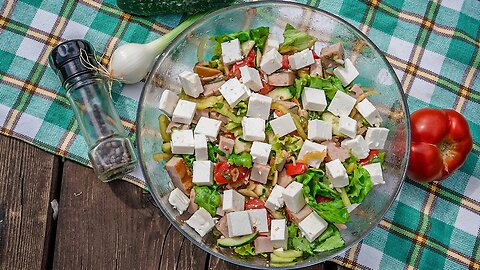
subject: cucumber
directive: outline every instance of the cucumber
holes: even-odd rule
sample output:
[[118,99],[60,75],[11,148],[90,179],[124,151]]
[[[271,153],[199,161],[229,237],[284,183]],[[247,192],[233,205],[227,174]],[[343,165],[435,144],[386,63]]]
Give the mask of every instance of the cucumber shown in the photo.
[[324,112],[322,115],[322,120],[323,120],[332,124],[332,133],[335,135],[339,136],[343,136],[343,134],[339,132],[339,117],[336,116],[329,112]]
[[278,256],[273,253],[271,254],[270,255],[270,262],[275,263],[290,263],[295,261],[297,259],[293,257],[282,257]]
[[241,246],[247,244],[251,242],[257,237],[258,233],[259,232],[256,232],[251,234],[243,236],[227,238],[222,238],[217,240],[217,245],[223,247],[236,247]]
[[253,40],[249,40],[244,42],[241,44],[241,51],[243,56],[246,56],[254,46],[255,45],[255,41]]
[[172,153],[171,150],[171,143],[163,143],[162,146],[162,152],[165,153]]
[[145,16],[174,13],[183,13],[192,14],[220,8],[224,7],[233,2],[233,0],[164,0],[117,0],[117,5],[124,11],[128,13]]
[[287,100],[293,98],[293,96],[289,89],[285,87],[278,87],[280,88],[276,88],[267,94],[267,96],[271,97],[273,101],[278,100]]
[[288,250],[280,251],[274,250],[273,253],[274,254],[279,257],[290,258],[298,258],[302,256],[303,254],[303,252],[302,251],[294,250]]

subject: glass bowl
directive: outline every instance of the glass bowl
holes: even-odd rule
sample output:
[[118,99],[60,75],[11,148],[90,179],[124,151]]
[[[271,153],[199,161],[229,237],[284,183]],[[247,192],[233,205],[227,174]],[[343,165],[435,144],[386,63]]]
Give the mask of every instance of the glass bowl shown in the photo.
[[287,22],[305,31],[318,39],[317,53],[322,46],[337,42],[343,42],[346,54],[355,64],[361,75],[354,82],[374,88],[382,94],[369,97],[381,113],[385,125],[390,131],[386,145],[387,157],[383,174],[386,184],[375,186],[358,208],[352,212],[350,220],[341,232],[346,244],[341,248],[317,254],[289,268],[299,268],[319,263],[341,253],[362,239],[381,219],[390,206],[400,189],[405,175],[410,146],[410,126],[405,97],[393,70],[379,49],[363,34],[344,20],[327,12],[298,3],[271,1],[261,1],[236,5],[219,10],[199,20],[174,40],[155,63],[144,87],[138,112],[137,141],[141,166],[149,188],[159,208],[177,230],[202,249],[224,260],[247,267],[258,268],[268,268],[267,261],[261,257],[243,258],[228,250],[216,248],[214,237],[211,233],[202,238],[192,229],[182,222],[188,218],[185,214],[180,217],[168,202],[168,194],[174,187],[164,168],[165,162],[157,162],[152,159],[153,154],[161,151],[162,140],[159,131],[158,118],[161,113],[158,106],[162,91],[168,89],[179,91],[181,88],[178,76],[183,70],[191,70],[197,61],[197,47],[207,41],[204,53],[204,59],[209,59],[212,55],[212,45],[207,43],[209,37],[224,33],[229,33],[261,26],[267,26],[280,37]]

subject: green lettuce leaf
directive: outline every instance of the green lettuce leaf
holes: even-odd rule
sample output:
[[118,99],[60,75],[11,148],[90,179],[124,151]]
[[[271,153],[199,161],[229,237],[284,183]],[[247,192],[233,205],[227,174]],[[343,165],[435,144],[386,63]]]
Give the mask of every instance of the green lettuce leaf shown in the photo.
[[254,256],[255,254],[255,250],[254,246],[250,243],[234,248],[234,251],[238,254],[242,256]]
[[290,153],[290,154],[294,154],[297,155],[303,145],[304,142],[302,138],[298,136],[294,135],[287,135],[280,139],[276,136],[275,136],[272,144],[272,148],[274,151],[283,149]]
[[193,155],[183,154],[182,157],[183,158],[185,163],[187,167],[191,170],[193,169],[193,163],[195,160],[195,156]]
[[317,212],[317,214],[327,221],[331,223],[344,223],[348,222],[350,216],[342,201],[342,199],[337,197],[333,200],[329,202],[318,203],[315,201],[309,200],[308,205]]
[[228,154],[227,160],[229,163],[234,164],[238,166],[242,166],[247,168],[251,168],[253,166],[252,163],[252,156],[247,152],[243,152],[239,154],[237,154],[233,153],[229,155]]
[[269,34],[269,27],[260,27],[255,29],[247,30],[237,32],[228,34],[223,34],[210,38],[211,41],[215,42],[214,49],[214,54],[211,61],[213,61],[217,59],[221,59],[222,52],[221,48],[221,44],[224,42],[236,39],[239,39],[240,43],[250,40],[254,40],[257,47],[263,50],[264,46]]
[[310,169],[303,174],[296,176],[295,180],[303,184],[303,190],[304,194],[309,200],[315,201],[315,196],[321,196],[330,198],[334,198],[339,196],[338,192],[332,188],[331,189],[325,180],[325,174],[322,170],[318,169]]
[[209,142],[207,144],[208,155],[208,159],[213,162],[217,162],[218,161],[217,154],[219,154],[223,156],[225,156],[225,153],[222,151],[216,146],[213,143]]
[[217,191],[215,186],[195,186],[194,189],[195,193],[195,197],[194,201],[198,206],[203,208],[209,212],[212,216],[215,216],[217,208],[218,208],[221,202],[221,200],[220,193]]
[[371,159],[370,163],[380,163],[382,166],[383,169],[383,164],[385,160],[385,156],[386,154],[385,152],[381,152],[377,154]]
[[353,172],[353,174],[349,175],[349,185],[345,187],[345,192],[346,190],[347,195],[352,203],[360,203],[364,200],[365,196],[369,193],[373,186],[370,176],[367,170],[362,167],[363,166],[358,166]]
[[313,244],[315,245],[314,251],[318,252],[322,252],[330,250],[344,246],[345,243],[339,231],[334,225],[330,224],[329,225],[319,238],[316,239]]
[[282,54],[292,54],[301,51],[305,49],[310,48],[316,43],[316,39],[305,32],[295,29],[291,24],[287,24],[283,34],[284,38],[284,42],[280,46],[278,51]]
[[301,97],[304,87],[309,87],[324,90],[328,103],[332,100],[335,95],[337,91],[342,91],[346,93],[347,91],[342,85],[341,81],[334,75],[327,78],[323,78],[315,76],[306,75],[302,77],[297,79],[296,78],[294,85],[290,89],[297,99],[301,101]]

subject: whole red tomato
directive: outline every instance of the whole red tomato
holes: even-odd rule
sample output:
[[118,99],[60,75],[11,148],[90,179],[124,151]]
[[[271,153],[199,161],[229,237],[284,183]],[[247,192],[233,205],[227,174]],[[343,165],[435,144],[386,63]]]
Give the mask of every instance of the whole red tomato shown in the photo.
[[468,124],[464,117],[459,113],[453,110],[448,109],[444,110],[430,108],[426,108],[416,111],[411,116],[412,134],[412,141],[410,159],[407,174],[412,180],[426,182],[443,180],[449,176],[457,169],[462,166],[472,148],[473,143]]

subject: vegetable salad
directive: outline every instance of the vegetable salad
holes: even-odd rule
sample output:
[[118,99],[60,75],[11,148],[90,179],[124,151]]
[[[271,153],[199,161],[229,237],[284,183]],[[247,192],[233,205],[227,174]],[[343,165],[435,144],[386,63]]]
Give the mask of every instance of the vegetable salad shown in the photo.
[[182,89],[179,93],[164,89],[159,106],[163,113],[159,119],[160,132],[163,139],[162,153],[154,154],[154,160],[168,160],[165,167],[176,187],[169,196],[169,203],[187,218],[185,222],[201,236],[212,233],[216,236],[219,248],[231,249],[242,256],[264,256],[272,266],[290,266],[313,254],[342,247],[344,243],[340,232],[348,221],[351,213],[363,201],[374,185],[384,183],[382,172],[385,156],[384,147],[389,130],[381,126],[382,119],[378,111],[368,98],[376,92],[352,83],[359,74],[352,61],[346,57],[341,42],[325,47],[318,53],[314,52],[315,38],[286,24],[282,42],[265,27],[216,36],[209,39],[214,43],[213,56],[209,61],[199,61],[192,69],[178,74]]

